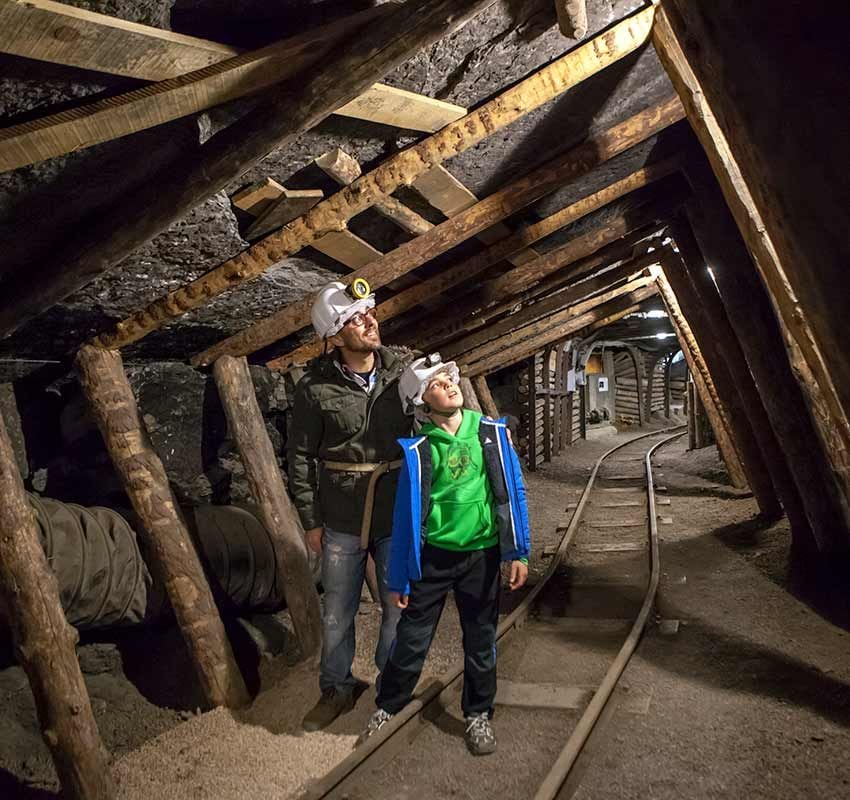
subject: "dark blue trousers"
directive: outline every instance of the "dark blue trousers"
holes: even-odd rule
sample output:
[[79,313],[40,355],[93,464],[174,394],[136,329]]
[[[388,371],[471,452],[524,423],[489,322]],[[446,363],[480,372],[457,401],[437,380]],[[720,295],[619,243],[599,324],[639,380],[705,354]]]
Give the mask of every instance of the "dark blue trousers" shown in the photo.
[[462,708],[465,715],[484,712],[492,714],[496,688],[496,660],[495,641],[499,609],[500,573],[500,547],[468,552],[456,552],[425,545],[422,554],[422,579],[412,584],[408,607],[403,611],[387,663],[380,680],[377,705],[390,713],[397,713],[409,702],[419,678],[449,591],[453,591],[463,633],[464,677]]

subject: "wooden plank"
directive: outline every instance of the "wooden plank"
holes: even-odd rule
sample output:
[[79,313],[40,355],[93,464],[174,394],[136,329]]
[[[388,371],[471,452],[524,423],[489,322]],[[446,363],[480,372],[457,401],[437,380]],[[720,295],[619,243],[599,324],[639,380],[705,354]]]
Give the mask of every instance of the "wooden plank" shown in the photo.
[[199,558],[172,490],[162,462],[156,453],[143,426],[134,395],[124,372],[122,359],[117,353],[83,345],[77,356],[76,364],[82,388],[116,470],[139,521],[138,533],[145,538],[152,566],[164,579],[166,590],[204,696],[210,705],[236,707],[247,705],[249,697]]
[[[419,50],[454,32],[489,4],[489,0],[409,0],[392,11],[391,18],[382,15],[360,31],[353,45],[336,49],[324,58],[322,66],[299,78],[299,93],[277,95],[274,102],[265,102],[199,146],[196,158],[173,162],[163,172],[106,209],[86,226],[81,226],[57,241],[50,258],[40,262],[38,282],[25,279],[4,284],[4,305],[0,310],[0,336],[6,334],[119,263],[131,252],[243,174],[275,148],[284,146],[303,131],[313,128],[341,104],[353,98]],[[208,302],[214,297],[257,275],[331,230],[340,230],[342,222],[371,205],[379,194],[392,193],[400,177],[388,192],[375,185],[372,192],[361,192],[356,204],[344,204],[345,214],[337,209],[328,221],[328,211],[315,213],[329,199],[307,214],[318,227],[306,234],[306,226],[296,226],[294,241],[286,233],[295,222],[242,254],[239,266],[230,262],[153,303],[149,308],[113,329],[115,343],[144,335],[170,319]],[[509,117],[513,119],[525,113],[517,108]],[[483,138],[486,132],[482,127],[477,138]],[[416,153],[414,147],[403,154]],[[281,248],[282,239],[290,243]]]
[[96,13],[51,0],[3,0],[0,4],[0,52],[149,81],[159,81],[196,71],[237,55],[238,51],[229,46]]
[[485,376],[478,376],[472,379],[472,383],[476,391],[477,396],[481,404],[483,412],[493,419],[498,419],[500,415],[489,387]]
[[342,231],[333,231],[310,243],[312,247],[325,255],[338,261],[353,270],[357,270],[381,258],[383,254],[367,242],[346,229]]
[[[580,542],[575,545],[575,549],[580,552],[589,553],[627,552],[644,551],[647,547],[647,541],[634,542],[594,543],[583,544]],[[601,529],[628,527],[648,527],[646,518],[639,520],[630,520],[619,523],[609,522],[585,523],[587,527]]]
[[402,89],[381,84],[375,84],[371,89],[334,111],[338,115],[380,123],[389,126],[434,133],[446,125],[465,116],[468,110],[463,107]]
[[334,47],[338,47],[366,24],[375,20],[378,7],[257,50],[230,58],[200,70],[145,86],[120,95],[98,100],[9,127],[0,129],[0,171],[10,170],[137,132],[270,88],[318,64]]
[[107,752],[102,743],[76,653],[77,633],[68,623],[62,608],[57,580],[48,562],[35,518],[28,501],[4,420],[0,414],[0,536],[0,605],[4,610],[3,617],[13,640],[18,661],[25,671],[34,697],[43,737],[54,763],[65,797],[110,800],[116,796]]
[[[428,232],[434,225],[392,196],[388,196],[374,204],[373,208],[379,213],[395,223],[404,230],[414,235],[420,235]],[[361,176],[361,168],[356,159],[339,147],[315,159],[316,165],[341,185],[346,186]]]
[[[665,110],[654,107],[591,137],[588,141],[528,175],[513,182],[419,238],[389,253],[383,261],[361,274],[375,287],[381,286],[378,270],[392,270],[389,275],[404,274],[470,236],[492,219],[499,219],[528,204],[536,197],[561,184],[578,170],[580,174],[598,159],[608,157],[677,118],[679,111],[675,104]],[[546,235],[571,221],[582,217],[654,176],[666,172],[670,164],[649,165],[636,173],[566,207],[545,220],[424,281],[417,287],[404,290],[378,306],[379,319],[386,320],[436,297],[450,288],[481,273],[525,241]],[[539,277],[564,267],[566,263],[599,250],[652,219],[660,207],[668,208],[666,198],[661,207],[653,204],[629,213],[623,212],[608,220],[605,228],[593,230],[483,286],[473,306],[461,305],[457,323],[443,320],[429,325],[427,335],[418,324],[416,346],[427,344],[435,329],[446,332],[465,328],[471,315],[484,300],[484,287],[491,301],[500,300],[516,292],[531,273]],[[206,364],[217,354],[239,346],[255,349],[283,337],[290,326],[293,305],[198,355],[192,363]],[[313,358],[321,349],[321,343],[316,339],[268,363],[271,368],[279,369]],[[586,264],[577,264],[576,276],[584,274]]]
[[306,657],[318,657],[322,642],[322,622],[320,604],[309,562],[304,533],[300,521],[287,492],[265,423],[258,404],[247,360],[224,356],[215,363],[213,370],[216,384],[227,419],[229,436],[235,440],[252,494],[272,543],[277,563],[276,584],[284,595],[301,651]]
[[[132,342],[263,271],[359,213],[445,158],[468,148],[641,46],[648,36],[654,9],[649,7],[609,28],[604,35],[604,46],[594,39],[566,54],[464,117],[414,146],[400,152],[278,232],[188,284],[178,288],[117,324],[113,332],[96,337],[97,347],[120,347]],[[345,53],[339,58],[326,59],[322,69],[302,87],[297,103],[282,103],[274,108],[275,118],[293,134],[306,124],[312,125],[338,104],[336,98],[362,90],[360,82],[377,70],[383,72],[447,31],[455,29],[487,4],[488,0],[416,0],[407,2],[393,14],[392,26],[370,24],[357,45],[367,50],[375,46],[381,54],[368,60]],[[293,332],[308,324],[311,296],[288,308]],[[244,152],[234,165],[231,153],[220,153],[228,177],[237,166],[243,170]],[[174,208],[160,202],[157,215],[172,220]],[[182,204],[191,198],[181,181],[179,196]],[[200,194],[203,198],[217,182],[207,180]],[[242,355],[252,351],[250,344],[248,350],[226,352]],[[222,141],[219,133],[210,142]],[[103,258],[103,244],[96,249]],[[383,284],[399,275],[389,275]],[[137,229],[131,239],[139,237]]]
[[[473,206],[479,201],[478,197],[444,167],[438,163],[412,183],[412,188],[434,207],[440,211],[448,218],[455,216]],[[512,230],[503,223],[498,223],[478,233],[477,238],[486,244],[492,245],[511,236]],[[532,248],[528,247],[511,253],[506,256],[507,260],[516,265],[526,263],[540,255]]]
[[248,186],[232,195],[230,199],[233,206],[255,217],[261,216],[285,191],[284,187],[272,178],[267,177]]
[[267,209],[245,232],[245,239],[254,240],[280,228],[289,222],[307,212],[323,198],[323,191],[318,189],[298,190],[292,190],[284,188],[280,196]]

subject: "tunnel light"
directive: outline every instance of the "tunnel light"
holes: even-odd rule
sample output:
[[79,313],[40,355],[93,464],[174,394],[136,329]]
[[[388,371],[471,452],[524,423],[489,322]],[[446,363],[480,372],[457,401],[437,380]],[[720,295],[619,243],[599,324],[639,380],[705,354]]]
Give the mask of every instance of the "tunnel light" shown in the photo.
[[655,336],[656,339],[663,339],[671,337],[675,335],[674,333],[670,333],[664,332],[662,333],[657,333]]

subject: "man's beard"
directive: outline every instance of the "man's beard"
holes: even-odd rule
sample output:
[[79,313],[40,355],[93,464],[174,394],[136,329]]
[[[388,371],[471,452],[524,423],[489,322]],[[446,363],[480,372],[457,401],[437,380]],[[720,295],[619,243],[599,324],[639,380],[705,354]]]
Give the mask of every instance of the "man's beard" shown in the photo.
[[382,345],[380,335],[377,333],[374,342],[366,340],[359,340],[351,344],[347,345],[347,349],[352,352],[359,353],[368,353],[378,351]]

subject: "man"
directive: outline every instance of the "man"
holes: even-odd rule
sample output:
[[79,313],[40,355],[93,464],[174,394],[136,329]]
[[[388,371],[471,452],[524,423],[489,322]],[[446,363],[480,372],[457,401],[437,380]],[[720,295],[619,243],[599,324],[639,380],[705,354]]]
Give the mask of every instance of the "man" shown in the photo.
[[308,548],[322,555],[322,582],[324,590],[323,645],[320,669],[321,698],[303,720],[304,730],[321,730],[343,712],[351,709],[365,686],[350,672],[355,653],[355,621],[369,552],[375,558],[383,620],[374,658],[379,671],[384,667],[400,613],[389,597],[386,580],[394,498],[401,455],[397,439],[410,434],[412,421],[399,402],[398,380],[410,360],[382,346],[373,297],[366,282],[358,279],[349,291],[342,282],[329,283],[317,296],[311,314],[314,330],[325,342],[326,354],[312,362],[296,389],[288,443],[289,488],[306,533]]

